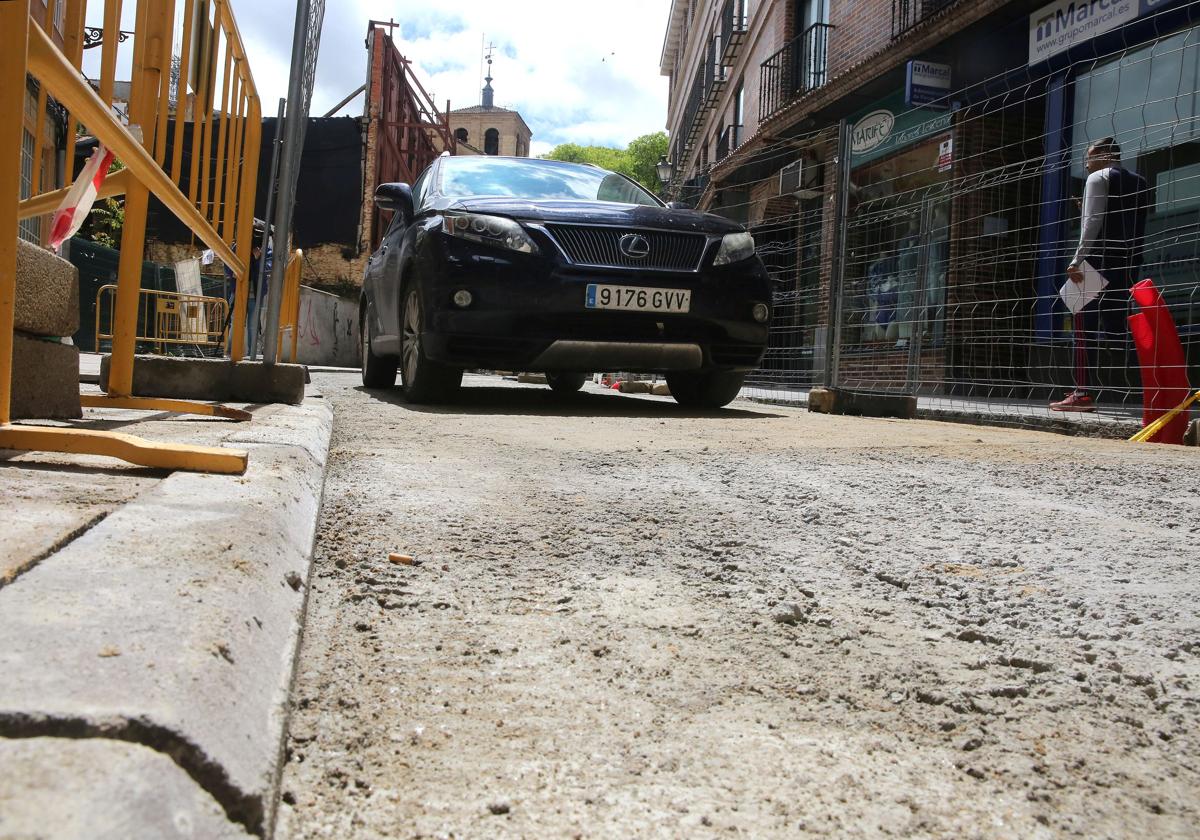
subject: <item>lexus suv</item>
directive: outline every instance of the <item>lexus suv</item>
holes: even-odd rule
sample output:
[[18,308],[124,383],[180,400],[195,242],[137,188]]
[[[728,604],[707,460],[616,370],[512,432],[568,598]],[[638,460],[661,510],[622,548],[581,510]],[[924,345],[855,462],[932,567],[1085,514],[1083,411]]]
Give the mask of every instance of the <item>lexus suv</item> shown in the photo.
[[698,408],[719,408],[735,398],[748,371],[755,369],[767,345],[771,286],[750,234],[729,220],[663,203],[632,180],[594,166],[528,158],[442,156],[411,185],[390,182],[376,189],[375,204],[392,215],[384,237],[366,266],[360,309],[362,381],[367,388],[392,387],[399,373],[404,396],[413,403],[446,401],[460,385],[464,368],[542,371],[555,391],[578,391],[588,372],[600,370],[663,374],[677,403]]

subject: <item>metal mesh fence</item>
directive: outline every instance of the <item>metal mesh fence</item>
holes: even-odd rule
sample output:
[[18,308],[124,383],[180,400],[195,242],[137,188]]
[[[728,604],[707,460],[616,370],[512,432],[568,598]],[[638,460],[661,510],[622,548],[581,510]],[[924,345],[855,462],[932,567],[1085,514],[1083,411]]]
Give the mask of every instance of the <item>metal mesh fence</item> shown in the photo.
[[[1127,319],[1139,309],[1130,299],[1130,284],[1151,277],[1177,326],[1186,359],[1170,361],[1200,385],[1200,39],[1199,26],[1122,47],[1052,71],[1031,69],[956,91],[929,107],[861,117],[828,129],[778,141],[757,155],[758,171],[789,168],[776,175],[718,187],[745,200],[722,207],[749,219],[761,256],[776,282],[770,346],[759,370],[747,378],[748,395],[772,400],[803,400],[810,386],[824,384],[862,392],[917,394],[923,405],[1021,419],[1078,416],[1051,412],[1049,404],[1070,393],[1087,394],[1101,418],[1140,419],[1144,395],[1139,362]],[[1111,191],[1099,237],[1078,254],[1089,145],[1109,136],[1120,146],[1120,162],[1098,162]],[[1070,262],[1085,255],[1110,283],[1099,299],[1074,316],[1060,297]],[[1121,207],[1134,227],[1116,225]],[[873,134],[872,118],[891,124]]]

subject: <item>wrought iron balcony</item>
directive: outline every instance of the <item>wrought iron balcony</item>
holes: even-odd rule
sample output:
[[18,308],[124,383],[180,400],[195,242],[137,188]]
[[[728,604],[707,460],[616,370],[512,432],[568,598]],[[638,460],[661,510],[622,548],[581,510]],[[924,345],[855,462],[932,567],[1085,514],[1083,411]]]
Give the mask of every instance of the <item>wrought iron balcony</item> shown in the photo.
[[746,0],[726,0],[722,12],[720,30],[721,61],[727,67],[732,66],[737,57],[738,50],[746,37],[747,27]]
[[743,125],[727,125],[719,138],[716,151],[715,162],[721,161],[734,151],[741,145],[743,133]]
[[700,126],[699,118],[701,109],[704,103],[704,82],[703,67],[697,69],[689,90],[685,104],[681,126],[683,137],[683,146],[682,152],[685,156],[692,146]]
[[710,176],[708,172],[704,171],[692,178],[685,180],[681,186],[678,200],[690,204],[694,206],[702,196],[709,184]]
[[727,80],[728,74],[727,69],[722,63],[718,36],[713,36],[703,57],[703,69],[705,81],[704,87],[705,91],[704,106],[709,107],[714,106]]
[[955,2],[957,0],[892,0],[892,39],[897,38],[918,24]]
[[760,100],[759,115],[760,123],[786,106],[795,98],[824,85],[827,79],[828,35],[835,28],[827,24],[814,24],[763,63],[760,68]]

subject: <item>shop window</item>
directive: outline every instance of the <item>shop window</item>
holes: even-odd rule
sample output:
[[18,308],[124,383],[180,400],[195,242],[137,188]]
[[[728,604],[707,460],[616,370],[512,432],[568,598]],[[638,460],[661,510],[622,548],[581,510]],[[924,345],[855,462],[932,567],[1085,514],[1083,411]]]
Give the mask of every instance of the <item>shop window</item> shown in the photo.
[[852,171],[851,188],[857,200],[848,227],[845,298],[846,329],[842,339],[844,346],[906,348],[919,330],[925,346],[938,346],[943,340],[949,249],[950,200],[946,192],[950,176],[937,165],[944,134],[930,138]]
[[[1123,165],[1144,177],[1152,194],[1145,199],[1149,208],[1142,274],[1153,278],[1162,291],[1180,326],[1186,333],[1200,327],[1200,274],[1196,267],[1200,257],[1200,39],[1200,27],[1170,35],[1082,73],[1075,79],[1072,172],[1073,196],[1081,197],[1085,175],[1083,157],[1089,142],[1112,135],[1121,146]],[[1070,230],[1071,241],[1077,241],[1079,226],[1077,215]]]
[[[22,200],[30,198],[32,194],[33,173],[34,171],[35,137],[29,130],[23,130],[22,137],[19,196]],[[30,218],[19,221],[19,234],[20,238],[40,245],[40,221],[36,218]]]
[[499,133],[497,129],[493,128],[488,128],[485,133],[484,144],[484,151],[486,155],[499,155]]

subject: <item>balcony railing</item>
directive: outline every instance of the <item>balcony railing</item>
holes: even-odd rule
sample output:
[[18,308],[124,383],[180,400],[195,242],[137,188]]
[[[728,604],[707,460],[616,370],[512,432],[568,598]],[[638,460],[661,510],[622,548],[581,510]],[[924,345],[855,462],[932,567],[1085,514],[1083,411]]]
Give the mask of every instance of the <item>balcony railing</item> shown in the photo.
[[720,30],[721,62],[728,67],[733,66],[737,57],[737,53],[746,36],[747,28],[746,0],[726,0],[722,12]]
[[892,0],[892,39],[897,38],[923,21],[955,2],[955,0]]
[[681,125],[683,136],[683,154],[685,155],[692,146],[700,126],[699,114],[704,103],[704,81],[702,67],[697,72],[690,87],[683,114]]
[[682,183],[679,194],[679,200],[683,202],[694,206],[702,196],[709,184],[710,176],[707,171],[704,171],[694,177],[686,180]]
[[743,125],[727,125],[718,139],[715,162],[721,161],[734,151],[741,145],[743,134]]
[[727,80],[728,72],[726,67],[722,64],[719,37],[714,35],[711,39],[703,57],[704,89],[704,106],[709,107],[714,106]]
[[[828,35],[835,28],[827,24],[814,24],[763,63],[760,69],[760,103],[759,118],[761,122],[785,107],[795,98],[824,85],[827,79]],[[901,3],[907,0],[894,0]]]

